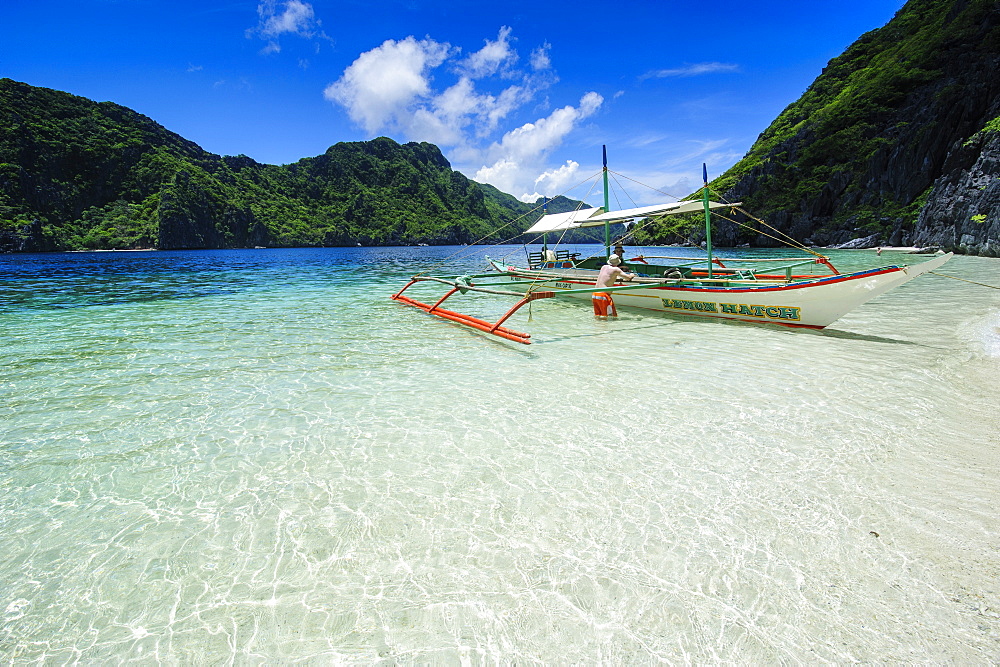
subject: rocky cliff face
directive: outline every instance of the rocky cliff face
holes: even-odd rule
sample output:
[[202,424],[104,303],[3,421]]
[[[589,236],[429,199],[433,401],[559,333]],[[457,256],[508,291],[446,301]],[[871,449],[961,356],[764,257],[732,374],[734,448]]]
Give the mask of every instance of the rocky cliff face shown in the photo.
[[180,170],[175,175],[171,183],[161,191],[156,212],[157,228],[156,248],[164,250],[185,249],[216,249],[250,247],[267,243],[268,237],[266,230],[249,209],[235,207],[210,189],[197,182],[187,170]]
[[1000,255],[1000,133],[987,133],[971,141],[956,145],[946,160],[942,176],[936,180],[927,202],[921,210],[913,236],[913,243],[922,246],[937,245],[967,253],[996,257]]
[[[995,0],[910,0],[885,27],[867,34],[831,63],[797,102],[789,106],[761,136],[746,157],[713,185],[731,201],[745,201],[749,209],[791,236],[820,245],[841,244],[857,238],[870,238],[872,245],[935,245],[961,252],[996,254],[1000,180],[996,152],[1000,107],[1000,3]],[[721,224],[716,243],[770,245],[772,240],[731,224]]]

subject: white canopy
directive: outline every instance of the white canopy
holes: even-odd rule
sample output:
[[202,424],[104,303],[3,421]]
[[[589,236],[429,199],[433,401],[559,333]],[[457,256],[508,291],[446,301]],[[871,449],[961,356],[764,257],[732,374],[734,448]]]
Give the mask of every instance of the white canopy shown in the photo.
[[583,221],[600,212],[602,208],[589,208],[563,213],[549,214],[542,217],[524,233],[542,233],[574,228],[582,226]]
[[[566,213],[544,215],[530,228],[525,233],[541,233],[579,228],[599,226],[608,223],[621,222],[640,217],[651,217],[695,212],[703,210],[705,204],[700,200],[693,200],[647,206],[602,213],[600,208],[585,209]],[[709,202],[709,209],[726,208],[740,205],[739,203],[729,204]]]

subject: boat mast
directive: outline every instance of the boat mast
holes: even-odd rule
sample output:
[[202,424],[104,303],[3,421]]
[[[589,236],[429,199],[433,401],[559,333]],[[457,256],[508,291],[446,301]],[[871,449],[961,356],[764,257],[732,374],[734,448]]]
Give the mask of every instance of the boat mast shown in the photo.
[[708,277],[713,278],[712,257],[712,240],[711,236],[709,195],[707,171],[707,165],[703,162],[703,177],[704,181],[703,194],[703,202],[705,217],[706,247],[708,260]]
[[[546,253],[548,249],[547,242],[547,233],[543,232],[542,237],[542,256],[544,261]],[[543,195],[543,218],[547,213],[547,208],[548,198]]]
[[[610,209],[609,204],[608,170],[607,163],[607,154],[606,145],[602,146],[603,154],[603,176],[604,198],[604,212],[608,213]],[[610,236],[610,222],[604,222],[606,257],[610,258],[611,251]]]

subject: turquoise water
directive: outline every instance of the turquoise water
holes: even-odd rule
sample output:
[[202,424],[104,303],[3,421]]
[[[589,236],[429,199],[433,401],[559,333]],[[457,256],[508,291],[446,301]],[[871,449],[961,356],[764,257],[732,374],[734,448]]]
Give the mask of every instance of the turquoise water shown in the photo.
[[[294,659],[342,663],[590,663],[822,661],[1000,661],[1000,410],[1000,291],[926,275],[817,332],[623,312],[618,321],[595,321],[586,304],[543,302],[516,315],[510,326],[534,334],[531,347],[491,339],[389,300],[408,276],[464,251],[436,273],[456,275],[483,267],[481,247],[0,255],[0,657],[5,662],[286,662]],[[1000,285],[1000,260],[957,256],[940,272]],[[847,268],[914,261],[912,256],[841,251],[833,259]],[[460,309],[488,318],[505,312],[510,299],[470,295]]]

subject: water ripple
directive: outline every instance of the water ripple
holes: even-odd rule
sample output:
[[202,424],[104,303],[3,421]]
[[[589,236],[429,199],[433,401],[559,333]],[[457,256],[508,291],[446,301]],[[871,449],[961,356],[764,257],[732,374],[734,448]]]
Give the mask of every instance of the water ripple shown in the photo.
[[[574,304],[552,304],[516,321],[538,341],[529,348],[496,341],[404,307],[386,298],[401,281],[457,249],[422,248],[4,257],[0,279],[22,290],[0,307],[5,356],[0,383],[0,542],[0,654],[9,662],[282,662],[302,659],[343,663],[947,662],[1000,660],[996,505],[1000,497],[994,393],[1000,370],[990,342],[1000,305],[957,283],[919,280],[840,321],[835,332],[813,333],[623,313],[619,321],[598,321]],[[972,277],[996,260],[957,258],[950,273]],[[470,299],[470,309],[495,318],[509,305],[493,299]]]

